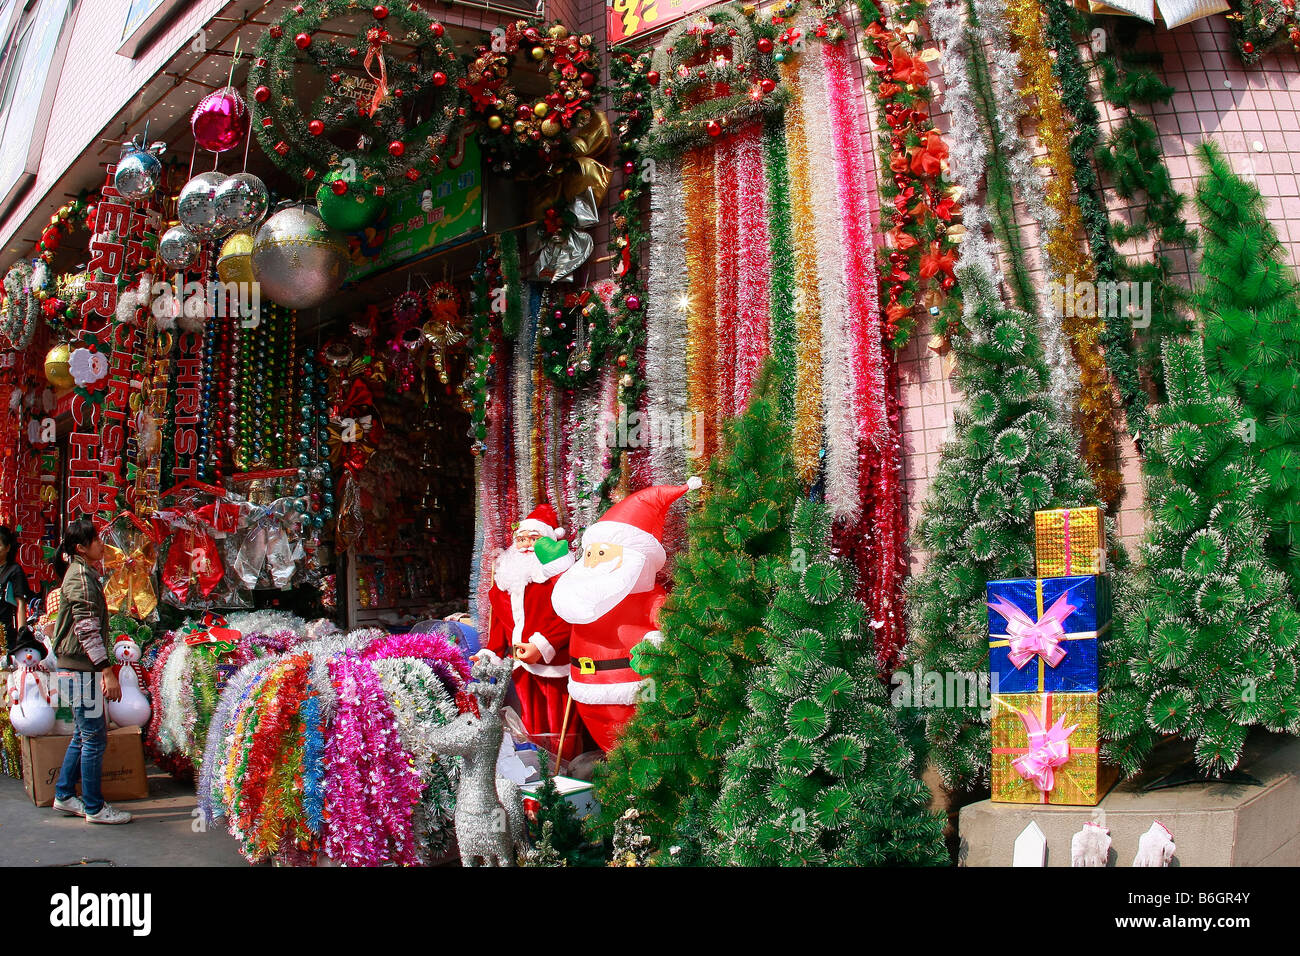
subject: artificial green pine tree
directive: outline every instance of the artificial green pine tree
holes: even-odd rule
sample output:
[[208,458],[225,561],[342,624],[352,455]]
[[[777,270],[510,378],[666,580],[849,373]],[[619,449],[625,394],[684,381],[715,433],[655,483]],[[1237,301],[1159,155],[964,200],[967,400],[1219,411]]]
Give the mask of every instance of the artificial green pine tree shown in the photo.
[[788,427],[779,414],[779,379],[769,362],[756,385],[746,412],[726,426],[723,453],[711,463],[704,488],[705,502],[688,517],[688,550],[676,558],[673,588],[659,618],[664,640],[657,649],[644,642],[636,648],[634,667],[652,681],[651,689],[595,776],[603,828],[607,831],[635,796],[644,829],[661,848],[671,842],[686,796],[697,791],[710,805],[719,790],[722,759],[735,742],[745,710],[746,678],[761,656],[762,624],[774,590],[776,570],[789,556],[789,510],[796,493]]
[[746,866],[801,865],[938,865],[948,862],[943,840],[944,817],[929,810],[929,790],[920,780],[885,690],[877,678],[874,647],[861,605],[854,600],[850,569],[828,556],[829,516],[824,504],[803,501],[795,511],[792,562],[779,573],[777,593],[765,623],[764,663],[756,670],[749,694],[749,709],[737,747],[728,755],[712,822],[719,834],[718,862]]
[[902,687],[903,704],[922,706],[933,761],[947,785],[964,790],[988,784],[991,746],[987,705],[988,657],[986,581],[1035,574],[1034,511],[1096,502],[1096,493],[1081,461],[1078,437],[1049,398],[1047,373],[1031,319],[1025,313],[1002,306],[986,273],[971,267],[960,274],[965,301],[970,308],[965,333],[954,338],[955,378],[967,401],[956,414],[953,437],[944,445],[916,533],[915,548],[928,554],[927,566],[909,585],[912,674],[943,691],[920,701],[921,686]]
[[527,851],[524,860],[524,865],[531,867],[562,867],[567,865],[567,861],[559,852],[555,846],[553,838],[554,830],[554,823],[548,819],[542,826],[540,834],[534,846]]
[[1300,620],[1287,592],[1285,576],[1266,561],[1263,548],[1265,521],[1260,507],[1267,482],[1243,440],[1239,403],[1210,387],[1200,345],[1185,340],[1167,343],[1163,351],[1168,402],[1154,413],[1146,466],[1151,517],[1142,550],[1142,569],[1120,577],[1112,635],[1103,650],[1102,732],[1106,754],[1128,774],[1138,771],[1160,734],[1174,734],[1195,742],[1195,762],[1207,774],[1218,774],[1237,765],[1249,726],[1292,732],[1300,728],[1296,646],[1300,638]]
[[1257,187],[1239,178],[1214,143],[1205,142],[1198,148],[1205,173],[1195,192],[1204,234],[1204,253],[1200,269],[1205,282],[1195,301],[1203,321],[1207,369],[1213,386],[1241,399],[1248,421],[1247,443],[1269,484],[1262,506],[1268,525],[1267,555],[1274,565],[1288,574],[1291,592],[1300,596],[1300,302],[1295,277],[1275,231],[1266,218],[1264,201]]
[[583,822],[574,806],[559,791],[549,771],[547,755],[542,753],[540,759],[540,770],[543,781],[535,796],[538,803],[537,819],[528,825],[535,843],[541,842],[544,834],[550,833],[546,840],[554,851],[570,866],[599,866],[605,858],[604,846],[588,839],[584,832]]

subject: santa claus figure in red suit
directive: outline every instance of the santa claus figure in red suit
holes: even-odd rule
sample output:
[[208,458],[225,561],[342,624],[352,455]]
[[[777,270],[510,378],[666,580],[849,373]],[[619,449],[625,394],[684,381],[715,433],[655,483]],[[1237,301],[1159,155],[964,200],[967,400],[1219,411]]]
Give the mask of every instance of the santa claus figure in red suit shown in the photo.
[[565,733],[564,720],[566,707],[571,626],[554,613],[551,598],[557,576],[574,564],[553,507],[543,502],[518,524],[511,547],[502,552],[495,562],[489,598],[492,611],[487,648],[501,657],[514,657],[513,681],[518,695],[521,720],[532,741],[556,754],[563,731],[565,739],[563,759],[570,759],[582,751],[584,733],[572,714]]
[[599,748],[608,753],[633,713],[640,692],[641,677],[631,666],[631,649],[643,640],[661,641],[656,619],[667,594],[655,581],[667,558],[662,543],[664,521],[670,506],[689,490],[700,487],[700,479],[692,477],[685,485],[648,487],[623,498],[582,535],[583,558],[561,575],[551,595],[556,612],[574,626],[569,647],[571,659],[569,690],[584,725]]

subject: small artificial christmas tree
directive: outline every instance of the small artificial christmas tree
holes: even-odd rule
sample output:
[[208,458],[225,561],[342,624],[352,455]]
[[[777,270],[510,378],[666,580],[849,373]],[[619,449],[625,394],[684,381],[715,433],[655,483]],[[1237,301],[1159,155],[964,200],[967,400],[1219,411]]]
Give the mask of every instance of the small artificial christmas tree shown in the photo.
[[689,551],[676,557],[674,587],[659,617],[664,640],[657,648],[644,641],[636,647],[633,667],[651,680],[650,690],[595,777],[603,827],[610,828],[635,796],[644,830],[661,846],[672,841],[685,798],[695,791],[709,803],[717,796],[722,760],[735,741],[745,712],[746,678],[761,657],[762,625],[774,589],[776,571],[789,555],[789,511],[795,492],[789,430],[779,413],[778,378],[770,362],[759,377],[746,412],[727,425],[723,454],[710,465],[703,505],[688,517]]
[[632,802],[615,823],[613,839],[613,852],[609,867],[635,867],[647,865],[651,852],[651,838],[645,834],[640,822],[640,813]]
[[1287,593],[1285,576],[1270,565],[1263,553],[1264,521],[1260,505],[1267,482],[1242,439],[1242,412],[1236,401],[1210,388],[1200,345],[1180,340],[1164,347],[1165,382],[1170,401],[1154,412],[1146,468],[1151,512],[1141,570],[1120,577],[1112,635],[1105,648],[1101,724],[1105,755],[1129,774],[1138,771],[1160,734],[1176,734],[1195,743],[1195,763],[1213,776],[1236,766],[1250,725],[1294,733],[1300,726],[1296,649],[1300,636],[1300,619]]
[[535,795],[538,805],[537,818],[529,823],[530,837],[539,844],[545,836],[552,848],[569,866],[595,866],[603,862],[605,854],[602,846],[589,840],[584,833],[583,823],[575,808],[559,791],[549,771],[547,755],[543,752],[540,757],[540,770],[543,781]]
[[1267,555],[1270,561],[1288,575],[1291,593],[1300,595],[1300,296],[1287,254],[1265,214],[1264,201],[1258,189],[1235,174],[1218,147],[1207,141],[1198,147],[1205,174],[1197,185],[1196,198],[1205,238],[1200,270],[1205,282],[1195,301],[1203,319],[1206,362],[1212,386],[1226,394],[1236,394],[1243,406],[1247,421],[1243,434],[1268,484],[1261,510],[1268,523]]
[[568,865],[566,861],[556,848],[553,841],[554,825],[552,821],[548,820],[542,825],[540,835],[535,844],[525,855],[524,865],[531,867],[562,867]]
[[911,663],[942,689],[942,700],[910,701],[923,709],[933,761],[948,786],[965,789],[988,784],[991,746],[987,702],[981,684],[988,681],[988,634],[985,585],[988,580],[1034,576],[1034,512],[1040,509],[1096,503],[1096,494],[1080,460],[1078,437],[1056,409],[1048,393],[1047,374],[1031,318],[1023,312],[1003,307],[986,272],[977,267],[957,269],[968,308],[965,333],[952,339],[957,362],[954,378],[967,401],[955,417],[953,438],[944,445],[916,533],[915,550],[930,552],[925,568],[909,586]]
[[750,714],[745,720],[737,747],[728,755],[712,822],[720,835],[718,862],[746,866],[803,865],[939,865],[948,862],[943,840],[944,817],[929,810],[929,789],[921,783],[886,692],[877,679],[873,641],[863,623],[863,607],[855,601],[849,567],[828,557],[829,514],[822,503],[802,502],[794,518],[794,560],[779,573],[779,588],[765,624],[764,663],[756,671],[749,695]]

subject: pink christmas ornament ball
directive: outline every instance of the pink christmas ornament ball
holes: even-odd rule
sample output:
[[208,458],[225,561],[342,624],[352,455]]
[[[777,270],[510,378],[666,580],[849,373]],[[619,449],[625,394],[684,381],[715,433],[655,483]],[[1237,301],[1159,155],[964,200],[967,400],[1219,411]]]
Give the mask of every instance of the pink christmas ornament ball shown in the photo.
[[227,87],[209,94],[200,101],[191,116],[191,126],[197,145],[204,150],[219,153],[235,148],[242,143],[249,129],[249,112],[240,94],[232,87]]

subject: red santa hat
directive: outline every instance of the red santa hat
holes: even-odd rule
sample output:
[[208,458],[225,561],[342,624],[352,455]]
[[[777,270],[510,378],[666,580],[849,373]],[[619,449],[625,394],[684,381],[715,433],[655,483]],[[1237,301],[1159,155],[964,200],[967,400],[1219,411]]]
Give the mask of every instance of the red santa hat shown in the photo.
[[559,525],[558,518],[554,509],[549,503],[543,502],[536,506],[530,514],[519,523],[518,530],[535,532],[543,536],[558,540],[564,537],[565,529]]
[[616,544],[644,554],[649,564],[657,569],[663,566],[666,556],[662,544],[663,528],[667,513],[672,504],[689,491],[701,488],[702,480],[692,476],[684,485],[660,485],[648,487],[634,492],[612,506],[601,519],[586,530],[583,535],[584,542],[600,542]]

